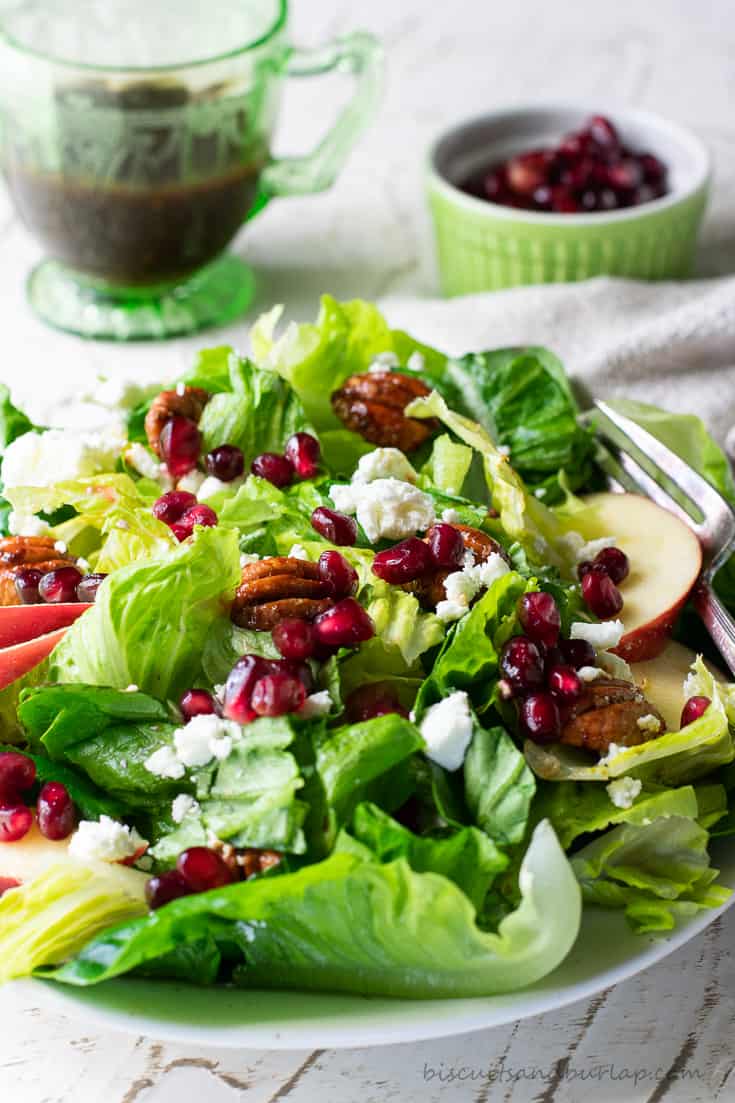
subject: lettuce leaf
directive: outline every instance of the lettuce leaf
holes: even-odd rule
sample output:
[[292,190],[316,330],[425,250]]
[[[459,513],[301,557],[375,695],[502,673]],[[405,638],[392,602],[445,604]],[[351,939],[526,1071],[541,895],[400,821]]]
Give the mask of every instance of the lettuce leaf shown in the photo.
[[492,934],[478,929],[472,904],[457,886],[438,873],[415,873],[403,857],[384,865],[351,853],[337,853],[320,863],[281,877],[263,878],[174,902],[145,917],[120,925],[96,938],[72,960],[49,975],[64,983],[88,986],[155,961],[176,947],[212,936],[221,946],[238,947],[244,963],[234,974],[237,982],[255,987],[326,989],[412,998],[484,996],[517,989],[543,978],[565,958],[577,937],[581,912],[580,889],[551,828],[544,823],[536,829],[520,871],[520,904]]
[[138,692],[126,692],[99,686],[74,684],[70,685],[46,685],[24,689],[20,695],[18,716],[31,746],[43,746],[51,758],[60,758],[70,746],[88,739],[121,722],[146,723],[169,720],[169,714],[161,703],[148,695]]
[[476,723],[474,733],[464,761],[464,796],[473,820],[487,835],[500,845],[520,843],[524,836],[532,802],[536,791],[535,780],[522,755],[505,729],[498,725],[486,730]]
[[383,646],[389,649],[394,648],[399,651],[407,667],[411,667],[422,654],[441,643],[446,633],[446,628],[436,615],[422,610],[415,596],[379,580],[370,587],[370,596],[366,603],[367,611],[375,624],[376,634]]
[[[126,810],[123,805],[92,784],[78,772],[43,755],[24,750],[20,751],[33,761],[36,768],[36,777],[39,784],[49,781],[57,781],[62,783],[70,794],[82,818],[86,820],[98,820],[102,814],[121,820]],[[18,747],[0,744],[0,752],[9,751],[19,753]]]
[[198,530],[194,540],[178,546],[163,559],[146,560],[118,570],[107,579],[99,591],[95,605],[70,628],[51,656],[49,680],[62,683],[79,682],[123,689],[132,683],[159,700],[174,699],[200,679],[202,655],[208,634],[217,621],[228,616],[229,603],[240,578],[239,553],[236,530],[222,526]]

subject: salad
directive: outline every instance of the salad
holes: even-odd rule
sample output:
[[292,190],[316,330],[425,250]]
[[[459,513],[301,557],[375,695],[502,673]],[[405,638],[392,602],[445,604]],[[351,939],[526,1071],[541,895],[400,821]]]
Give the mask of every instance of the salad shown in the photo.
[[[0,393],[1,498],[0,507],[0,979],[32,974],[83,987],[128,973],[207,984],[307,988],[416,998],[481,996],[520,989],[553,971],[575,944],[583,909],[618,908],[639,932],[661,932],[728,899],[710,859],[710,840],[733,833],[735,696],[685,602],[701,563],[697,541],[683,523],[643,498],[605,492],[593,433],[582,423],[562,364],[543,348],[510,348],[450,358],[391,328],[373,304],[324,298],[317,322],[278,330],[279,308],[254,324],[249,358],[223,347],[205,350],[182,378],[146,389],[118,387],[116,420],[97,432],[38,428]],[[735,500],[728,461],[698,419],[627,402],[621,406]],[[735,607],[735,573],[728,564],[718,579],[723,600]]]

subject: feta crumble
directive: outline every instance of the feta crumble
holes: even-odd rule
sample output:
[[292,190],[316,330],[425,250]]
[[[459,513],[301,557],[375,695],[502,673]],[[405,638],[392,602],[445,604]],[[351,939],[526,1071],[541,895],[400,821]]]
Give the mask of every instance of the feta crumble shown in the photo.
[[201,484],[197,492],[197,496],[200,501],[204,502],[218,494],[224,491],[235,493],[244,482],[244,477],[239,477],[228,482],[221,480],[215,476],[207,476]]
[[328,690],[322,690],[308,696],[299,710],[298,714],[303,717],[308,719],[328,715],[331,710],[333,702]]
[[117,459],[124,447],[126,434],[122,426],[112,425],[99,432],[93,433],[69,429],[52,429],[41,432],[30,431],[15,439],[5,450],[2,462],[2,478],[6,487],[30,486],[35,487],[46,487],[62,481],[71,481],[114,470]]
[[603,675],[604,671],[600,668],[587,665],[581,667],[577,670],[577,674],[582,681],[586,683],[592,682]]
[[416,372],[422,372],[425,367],[425,359],[422,353],[415,351],[409,356],[406,366],[409,371]]
[[151,754],[144,762],[145,769],[156,776],[176,780],[181,779],[186,772],[173,747],[163,746]]
[[155,481],[159,481],[161,474],[161,464],[141,442],[133,442],[125,449],[124,458],[140,475]]
[[390,447],[381,447],[361,457],[351,481],[353,485],[362,485],[370,483],[378,479],[391,478],[410,483],[415,485],[417,478],[417,473],[407,458],[400,450]]
[[604,536],[597,539],[592,540],[583,544],[578,553],[578,561],[592,560],[603,550],[607,548],[616,546],[618,540],[613,536]]
[[259,562],[261,557],[255,553],[242,553],[239,560],[239,564],[241,568],[256,562]]
[[390,350],[377,355],[368,367],[368,372],[384,372],[399,366],[399,360],[396,354]]
[[294,543],[291,547],[288,553],[288,558],[294,558],[305,561],[309,559],[309,556],[305,548],[300,543]]
[[54,550],[58,552],[61,555],[65,555],[68,549],[66,543],[61,540],[57,540],[54,544]]
[[441,520],[442,522],[453,525],[462,523],[462,518],[460,512],[453,508],[447,508],[442,511]]
[[9,512],[8,519],[8,527],[10,535],[25,536],[29,537],[46,535],[50,530],[50,525],[45,521],[33,514],[25,514],[16,510]]
[[132,683],[125,688],[125,692],[131,693],[135,693],[139,692],[139,685]]
[[599,623],[573,622],[570,631],[570,638],[584,640],[597,649],[607,650],[617,646],[622,639],[624,628],[621,620],[612,620]]
[[606,788],[611,801],[617,808],[625,810],[631,808],[642,789],[642,782],[638,779],[627,777],[622,777],[608,784]]
[[232,721],[225,720],[213,714],[194,716],[186,725],[174,732],[174,746],[178,760],[186,767],[196,768],[206,765],[214,758],[223,759],[229,755],[234,740],[241,737],[241,728]]
[[473,600],[482,589],[489,588],[500,578],[507,574],[510,569],[504,559],[496,553],[492,553],[484,563],[475,564],[473,556],[461,570],[448,575],[444,582],[446,600],[438,603],[436,613],[445,624],[458,619],[468,611]]
[[401,540],[429,528],[435,521],[434,505],[431,497],[410,484],[394,478],[380,478],[370,483],[347,486],[336,484],[331,487],[329,492],[337,510],[349,514],[355,514],[369,541],[374,543],[381,539]]
[[449,771],[457,770],[462,764],[473,733],[473,722],[467,694],[463,691],[457,691],[428,709],[420,725],[421,734],[425,740],[427,757]]
[[174,800],[172,804],[171,813],[173,821],[178,824],[182,823],[187,816],[199,814],[200,809],[200,805],[191,795],[184,793],[180,793]]
[[114,820],[106,815],[102,815],[99,821],[81,821],[69,844],[69,855],[81,861],[94,861],[117,862],[131,857],[148,843],[135,829]]
[[636,721],[637,727],[643,732],[657,734],[661,731],[661,722],[658,717],[650,713],[640,717]]
[[207,477],[204,473],[196,469],[194,469],[178,479],[176,486],[177,490],[188,492],[197,496],[201,488]]

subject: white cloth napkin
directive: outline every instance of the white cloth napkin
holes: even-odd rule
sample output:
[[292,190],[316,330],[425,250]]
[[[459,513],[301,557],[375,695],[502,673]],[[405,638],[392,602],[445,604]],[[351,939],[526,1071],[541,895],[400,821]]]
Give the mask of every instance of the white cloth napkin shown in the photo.
[[382,304],[392,325],[404,328],[423,341],[451,353],[520,344],[542,344],[560,356],[571,376],[583,382],[595,397],[624,396],[658,405],[672,411],[697,413],[722,443],[735,423],[735,277],[712,280],[654,284],[604,277],[581,283],[521,288],[448,300],[390,300]]

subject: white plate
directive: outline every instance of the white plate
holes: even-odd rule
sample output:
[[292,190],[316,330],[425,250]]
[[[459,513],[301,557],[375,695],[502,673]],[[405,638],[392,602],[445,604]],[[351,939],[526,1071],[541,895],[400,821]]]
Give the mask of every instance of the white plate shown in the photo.
[[[35,980],[13,982],[22,999],[83,1018],[91,1026],[114,1029],[197,1045],[272,1049],[333,1048],[409,1042],[479,1030],[549,1011],[588,997],[649,967],[702,931],[727,908],[701,913],[664,937],[635,936],[620,913],[587,908],[577,943],[562,965],[536,985],[516,993],[481,999],[414,1001],[297,992],[238,989],[199,989],[171,982],[121,979],[83,990]],[[735,843],[722,839],[713,850],[713,859],[722,871],[720,882],[735,889]]]

